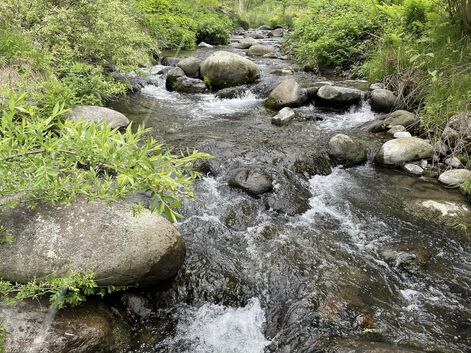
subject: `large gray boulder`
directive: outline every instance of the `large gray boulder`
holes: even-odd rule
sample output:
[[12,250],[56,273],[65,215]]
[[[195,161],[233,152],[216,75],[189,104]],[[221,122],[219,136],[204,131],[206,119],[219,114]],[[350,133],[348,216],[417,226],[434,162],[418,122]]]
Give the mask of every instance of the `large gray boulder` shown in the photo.
[[395,107],[397,99],[396,95],[392,91],[384,89],[376,89],[371,92],[371,96],[370,103],[372,109],[379,112],[389,112]]
[[265,106],[268,108],[277,110],[286,107],[297,107],[303,105],[307,100],[307,95],[301,87],[294,78],[289,78],[282,81],[270,94],[265,100]]
[[130,122],[128,118],[123,114],[111,109],[103,107],[98,106],[82,105],[77,105],[67,114],[66,118],[75,121],[81,121],[101,123],[108,123],[112,129],[119,128],[123,128],[128,126]]
[[412,113],[404,110],[398,110],[389,114],[384,121],[384,124],[385,128],[391,128],[394,126],[401,125],[407,128],[407,127],[412,125],[416,123],[417,121],[415,114]]
[[449,186],[458,186],[462,184],[471,179],[471,171],[470,171],[466,169],[454,169],[446,171],[439,176],[439,181],[443,184]]
[[256,39],[249,37],[245,38],[242,38],[235,46],[240,49],[249,49],[250,47],[259,43]]
[[256,64],[246,58],[236,54],[224,51],[217,51],[206,59],[200,66],[200,73],[209,86],[213,88],[218,89],[255,82],[260,76],[260,70]]
[[121,351],[130,341],[131,335],[121,320],[116,320],[108,309],[99,303],[90,300],[76,308],[68,308],[60,310],[57,314],[51,318],[47,302],[27,300],[15,305],[0,304],[0,323],[8,333],[5,344],[5,352],[12,353],[40,352],[45,353],[69,353],[116,352]]
[[273,187],[272,180],[271,176],[264,172],[256,169],[250,168],[242,168],[234,171],[229,179],[228,184],[232,187],[241,189],[246,192],[250,195],[256,197],[267,192],[272,191]]
[[247,55],[253,57],[262,56],[275,53],[273,47],[268,46],[260,44],[251,45],[247,52]]
[[360,164],[367,160],[367,149],[358,142],[353,140],[350,136],[342,134],[338,134],[329,139],[329,146],[331,155],[335,158],[335,160],[341,164],[351,165],[355,165]]
[[375,161],[378,163],[388,165],[399,165],[403,163],[423,159],[431,158],[434,153],[434,148],[428,141],[414,137],[405,137],[388,141],[383,145],[375,157]]
[[186,76],[193,78],[198,78],[200,74],[200,66],[202,61],[200,59],[193,57],[188,57],[178,62],[177,67],[181,68],[184,72]]
[[323,85],[317,92],[317,96],[320,101],[325,104],[337,106],[339,105],[346,106],[354,104],[359,103],[361,99],[361,91],[357,89],[337,86],[327,85]]
[[34,279],[41,279],[53,274],[62,275],[75,271],[95,274],[98,285],[153,285],[176,274],[183,263],[185,255],[185,246],[181,236],[174,226],[161,216],[145,211],[139,217],[133,217],[130,202],[117,202],[108,207],[104,202],[89,202],[80,201],[71,205],[63,206],[49,206],[43,205],[33,210],[22,207],[3,211],[0,217],[1,224],[12,233],[14,240],[12,244],[5,244],[0,247],[0,278],[14,282],[26,283]]

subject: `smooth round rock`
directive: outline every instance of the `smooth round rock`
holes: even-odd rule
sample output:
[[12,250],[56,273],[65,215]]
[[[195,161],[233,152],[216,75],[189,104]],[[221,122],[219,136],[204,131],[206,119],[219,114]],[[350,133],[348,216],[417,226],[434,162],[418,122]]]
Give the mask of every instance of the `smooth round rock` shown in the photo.
[[416,117],[413,113],[403,110],[398,110],[389,114],[384,121],[384,124],[386,128],[391,128],[398,125],[401,125],[406,128],[416,123],[417,121]]
[[394,138],[399,139],[397,138],[402,138],[411,137],[412,135],[407,131],[400,131],[393,134],[393,136]]
[[388,131],[387,130],[388,134],[393,135],[398,132],[402,132],[407,131],[405,127],[401,125],[394,125],[396,126],[392,126]]
[[408,163],[403,166],[403,170],[407,173],[411,175],[417,176],[421,176],[424,172],[423,168],[420,166],[416,164]]
[[329,144],[330,152],[339,163],[344,164],[350,165],[354,165],[362,163],[367,160],[367,152],[366,148],[359,143],[353,140],[350,136],[342,134],[338,134],[329,139]]
[[271,123],[278,126],[288,125],[294,118],[296,115],[292,108],[286,107],[282,109],[281,109],[277,115],[271,118]]
[[371,93],[370,103],[371,107],[374,111],[383,112],[389,112],[395,107],[397,99],[393,92],[385,89],[374,89]]
[[186,76],[193,78],[198,78],[200,73],[200,66],[202,61],[200,59],[193,57],[188,57],[178,62],[177,67],[181,68],[184,72]]
[[224,51],[217,51],[203,61],[200,67],[200,74],[208,85],[213,88],[218,89],[255,82],[260,76],[260,70],[257,65],[248,59],[236,54]]
[[375,161],[378,163],[388,165],[399,165],[404,163],[421,159],[431,158],[433,156],[434,152],[433,146],[427,141],[416,137],[405,137],[388,141],[383,145],[375,157]]
[[317,97],[321,99],[323,103],[338,105],[349,105],[358,103],[361,99],[361,91],[357,89],[337,86],[327,85],[323,85],[317,92]]
[[264,56],[275,53],[273,47],[268,46],[260,44],[256,44],[251,46],[250,47],[247,52],[247,55],[252,57],[263,56]]
[[449,186],[458,186],[462,184],[471,179],[471,171],[470,171],[466,169],[453,169],[446,171],[439,176],[439,181],[443,184]]
[[452,168],[459,168],[463,166],[462,162],[456,157],[452,157],[445,159],[445,161],[444,161],[446,165]]
[[283,81],[269,94],[268,98],[266,98],[264,103],[267,108],[277,110],[286,107],[291,107],[291,108],[300,106],[307,101],[307,96],[305,92],[297,82],[294,78],[288,78]]
[[111,109],[103,107],[98,106],[82,105],[77,105],[67,114],[66,118],[75,121],[82,121],[100,123],[108,123],[112,129],[123,128],[128,126],[130,122],[128,118],[123,114]]
[[181,236],[174,226],[162,217],[147,211],[135,218],[132,214],[130,202],[117,202],[109,206],[102,202],[90,202],[80,201],[71,205],[63,206],[51,206],[41,205],[34,210],[20,207],[3,211],[0,217],[1,224],[12,233],[14,240],[12,244],[5,244],[0,247],[0,278],[14,282],[24,283],[37,279],[41,279],[51,275],[65,275],[73,271],[95,274],[96,284],[121,286],[132,285],[154,285],[176,274],[182,265],[185,257],[185,246]]
[[243,190],[252,196],[256,197],[262,194],[272,191],[273,187],[273,181],[270,175],[267,174],[267,173],[250,168],[243,168],[235,171],[229,179],[228,184],[233,187],[242,189]]

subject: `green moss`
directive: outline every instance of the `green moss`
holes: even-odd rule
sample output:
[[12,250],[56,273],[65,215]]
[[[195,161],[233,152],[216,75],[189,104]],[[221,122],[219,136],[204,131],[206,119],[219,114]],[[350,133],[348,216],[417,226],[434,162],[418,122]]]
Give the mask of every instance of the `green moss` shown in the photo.
[[264,106],[269,109],[276,110],[280,104],[278,100],[272,97],[267,97],[264,102]]

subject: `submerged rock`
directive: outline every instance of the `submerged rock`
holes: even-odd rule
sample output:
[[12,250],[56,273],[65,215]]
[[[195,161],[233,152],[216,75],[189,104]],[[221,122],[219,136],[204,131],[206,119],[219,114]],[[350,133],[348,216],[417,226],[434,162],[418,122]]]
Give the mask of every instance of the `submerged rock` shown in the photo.
[[326,353],[425,353],[425,351],[415,349],[404,346],[397,345],[380,342],[373,342],[363,341],[352,339],[345,339],[331,344],[328,348],[323,351]]
[[200,59],[193,57],[187,57],[189,58],[182,59],[177,65],[177,67],[181,68],[184,72],[186,76],[193,78],[198,78],[200,75],[200,66],[202,61]]
[[67,114],[66,118],[76,121],[81,121],[101,123],[105,122],[109,124],[111,128],[115,129],[118,128],[123,128],[128,126],[130,122],[128,118],[123,114],[111,109],[103,107],[96,106],[82,105],[77,105]]
[[335,105],[339,105],[346,106],[359,103],[361,99],[361,91],[353,88],[349,88],[337,86],[326,85],[321,87],[320,87],[317,93],[317,97],[321,100],[322,103]]
[[247,55],[250,56],[263,56],[270,55],[274,53],[274,51],[273,47],[268,46],[260,44],[251,45],[247,52]]
[[260,70],[256,64],[251,61],[236,54],[224,51],[218,51],[213,54],[202,63],[200,67],[200,72],[206,83],[213,88],[218,89],[250,83],[252,83],[260,77]]
[[462,184],[471,179],[471,171],[470,171],[466,169],[454,169],[446,171],[439,176],[439,181],[443,184],[447,185],[448,186],[458,186]]
[[428,141],[414,137],[405,137],[398,139],[390,140],[383,145],[374,160],[378,163],[388,165],[399,165],[403,163],[432,157],[434,152],[433,146]]
[[130,342],[130,334],[125,326],[113,317],[109,310],[102,305],[89,299],[90,300],[76,308],[68,308],[60,310],[56,316],[52,316],[52,320],[49,325],[48,303],[27,300],[14,305],[0,304],[0,321],[8,333],[5,345],[5,352],[12,353],[39,352],[44,353],[83,353],[120,351]]
[[217,98],[224,99],[233,99],[243,97],[246,92],[246,88],[244,87],[230,87],[218,91],[215,95]]
[[342,134],[337,134],[330,139],[329,142],[330,151],[333,157],[341,164],[351,165],[355,165],[363,163],[367,158],[367,152],[366,148],[359,143],[355,141],[349,136]]
[[294,78],[288,78],[281,82],[270,94],[265,100],[264,104],[268,108],[277,110],[286,107],[297,107],[303,105],[307,100],[307,96],[305,92],[297,82]]
[[148,211],[137,217],[132,216],[131,204],[124,202],[117,202],[108,207],[104,202],[89,202],[80,201],[71,205],[63,206],[42,206],[32,210],[22,207],[4,211],[1,216],[1,222],[14,236],[14,243],[0,246],[0,255],[2,259],[0,266],[0,277],[13,282],[25,283],[37,279],[42,279],[53,274],[64,275],[72,271],[95,274],[97,284],[102,285],[153,285],[176,274],[183,263],[185,255],[185,248],[183,240],[177,229],[165,219]]
[[242,168],[235,171],[229,179],[228,184],[233,187],[238,188],[243,190],[252,196],[257,197],[262,194],[272,191],[273,187],[272,180],[271,176],[266,173],[265,172],[250,168]]
[[396,95],[391,91],[384,89],[376,89],[371,92],[371,96],[370,103],[373,110],[381,112],[389,112],[395,107],[397,99]]
[[289,124],[294,118],[296,115],[292,108],[286,107],[282,109],[281,109],[279,113],[275,116],[271,118],[271,122],[272,124],[280,126]]
[[239,41],[236,45],[236,48],[243,49],[249,49],[250,47],[259,43],[256,39],[249,37],[248,38],[244,38],[240,40]]

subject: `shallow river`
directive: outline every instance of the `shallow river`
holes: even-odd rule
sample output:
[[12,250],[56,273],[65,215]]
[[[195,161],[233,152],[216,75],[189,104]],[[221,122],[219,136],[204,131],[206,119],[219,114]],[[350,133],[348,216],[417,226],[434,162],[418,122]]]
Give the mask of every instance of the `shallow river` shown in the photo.
[[[142,292],[153,305],[152,314],[145,320],[135,322],[136,344],[132,352],[141,353],[161,352],[204,353],[320,352],[329,349],[340,352],[353,341],[399,344],[423,351],[464,352],[471,348],[471,271],[470,238],[452,227],[431,220],[414,208],[416,203],[426,200],[463,203],[463,197],[457,191],[448,191],[433,183],[404,175],[397,171],[380,169],[371,164],[345,169],[333,165],[326,155],[326,141],[337,132],[345,132],[371,140],[372,149],[381,142],[380,137],[370,136],[357,127],[376,118],[366,103],[347,112],[327,112],[308,105],[300,110],[307,119],[282,127],[271,126],[270,117],[274,114],[265,110],[260,95],[283,78],[270,73],[275,69],[295,66],[291,62],[278,59],[258,59],[263,79],[242,98],[230,100],[217,99],[213,94],[185,95],[166,91],[163,78],[156,74],[159,86],[150,86],[112,105],[136,122],[145,124],[159,140],[175,148],[197,148],[215,156],[205,168],[211,172],[195,185],[197,198],[185,203],[182,211],[186,218],[178,225],[187,243],[187,262],[177,278],[158,288]],[[257,199],[226,185],[232,170],[243,166],[258,167],[272,175],[275,181],[274,192]],[[295,73],[299,83],[313,82],[321,79],[305,73]],[[204,58],[216,49],[203,48],[192,54]],[[277,39],[265,39],[266,44],[277,45]],[[230,46],[228,50],[244,53]]]

